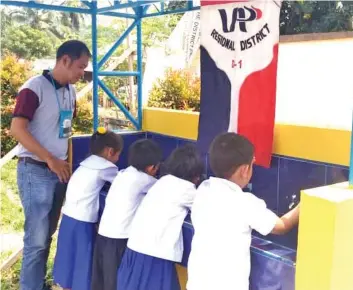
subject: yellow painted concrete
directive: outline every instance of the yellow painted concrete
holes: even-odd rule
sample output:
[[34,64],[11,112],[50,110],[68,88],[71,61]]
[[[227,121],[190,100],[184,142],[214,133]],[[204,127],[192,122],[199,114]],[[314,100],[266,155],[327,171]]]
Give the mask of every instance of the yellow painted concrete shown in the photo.
[[301,198],[300,219],[298,241],[296,273],[296,290],[353,290],[353,190],[348,188],[348,183],[343,183],[330,186],[321,187],[302,191]]
[[148,131],[164,134],[177,137],[195,140],[197,139],[198,123],[199,113],[195,112],[180,111],[174,110],[163,109],[153,108],[144,108],[143,113],[143,130]]
[[176,266],[178,275],[181,288],[181,290],[186,290],[187,276],[187,270],[186,268],[179,265]]
[[[349,166],[350,131],[349,131],[301,126],[276,124],[274,134],[273,154],[276,154],[322,162]],[[163,109],[149,108],[144,108],[143,115],[143,130],[177,137],[195,140],[197,139],[199,114],[195,112],[189,112]]]

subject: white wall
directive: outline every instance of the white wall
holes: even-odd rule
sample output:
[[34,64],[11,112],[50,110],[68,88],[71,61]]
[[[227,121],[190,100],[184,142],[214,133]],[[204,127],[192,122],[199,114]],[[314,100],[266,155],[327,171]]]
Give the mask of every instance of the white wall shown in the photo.
[[278,69],[276,118],[276,122],[283,123],[333,128],[350,130],[352,126],[353,96],[353,39],[342,39],[340,40],[318,41],[283,43],[280,44]]

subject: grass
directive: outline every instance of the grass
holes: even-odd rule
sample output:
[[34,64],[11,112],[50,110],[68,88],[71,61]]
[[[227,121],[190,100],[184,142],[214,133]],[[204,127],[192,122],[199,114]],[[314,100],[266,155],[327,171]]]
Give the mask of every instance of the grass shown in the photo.
[[7,259],[11,256],[12,252],[11,250],[6,250],[8,251],[1,251],[0,256],[0,264],[1,264]]
[[[0,224],[1,228],[0,233],[15,233],[22,232],[23,230],[24,217],[22,208],[18,194],[16,175],[16,160],[10,160],[1,170],[1,219]],[[5,271],[1,272],[1,290],[19,290],[19,280],[21,265],[21,259],[19,259],[12,267]],[[47,281],[50,286],[53,281],[51,273],[52,272],[54,256],[56,251],[56,236],[54,236],[48,261],[47,274]],[[12,253],[12,251],[5,251],[0,254],[0,261],[2,262],[7,259]]]
[[17,183],[16,164],[16,160],[10,160],[1,170],[1,211],[0,209],[1,216],[0,225],[1,229],[0,232],[3,233],[21,232],[23,229],[24,217],[18,194]]
[[[21,259],[13,265],[10,269],[1,273],[1,290],[18,290],[19,288],[19,281],[21,265]],[[46,280],[48,284],[48,285],[52,286],[53,285],[53,281],[52,272],[55,254],[56,250],[57,238],[58,237],[54,236],[53,239],[51,246],[50,253],[47,266],[47,275]]]

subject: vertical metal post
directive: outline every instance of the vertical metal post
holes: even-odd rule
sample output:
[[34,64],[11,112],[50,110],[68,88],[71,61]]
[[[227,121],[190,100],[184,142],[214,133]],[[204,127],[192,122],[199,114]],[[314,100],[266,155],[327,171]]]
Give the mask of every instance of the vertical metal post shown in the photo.
[[91,5],[91,9],[92,15],[91,13],[92,21],[92,57],[93,79],[93,114],[94,118],[93,127],[94,131],[96,131],[98,127],[99,122],[98,109],[98,69],[97,48],[97,2],[92,0]]
[[138,7],[137,11],[136,12],[138,18],[137,31],[137,70],[139,74],[138,73],[137,82],[137,87],[138,91],[137,92],[138,96],[137,117],[139,127],[138,130],[142,130],[142,79],[143,73],[142,62],[143,58],[142,47],[142,7]]
[[351,138],[351,142],[350,159],[349,176],[349,184],[352,188],[353,186],[353,110],[352,112],[352,127]]

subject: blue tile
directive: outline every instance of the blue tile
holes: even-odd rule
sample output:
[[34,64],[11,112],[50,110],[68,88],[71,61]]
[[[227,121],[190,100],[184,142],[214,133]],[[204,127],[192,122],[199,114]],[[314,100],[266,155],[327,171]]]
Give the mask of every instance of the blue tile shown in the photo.
[[72,167],[72,172],[73,172],[78,168],[80,164],[79,163],[77,164],[73,164]]
[[265,256],[272,257],[279,260],[284,262],[292,266],[295,264],[296,260],[296,250],[290,248],[272,241],[267,238],[269,237],[261,238],[260,238],[252,236],[252,240],[251,247],[252,250],[258,252],[262,252]]
[[278,260],[271,258],[259,252],[259,253],[252,251],[251,254],[251,264],[250,285],[249,289],[252,290],[272,289],[276,289],[295,290],[295,267],[287,264]]
[[196,142],[193,140],[184,139],[178,138],[177,141],[177,147],[181,147],[188,144],[192,144],[192,145],[196,146]]
[[178,145],[178,138],[173,137],[164,135],[156,134],[152,134],[152,139],[158,143],[161,147],[163,151],[163,156],[165,160]]
[[326,170],[325,165],[309,162],[305,162],[292,159],[280,158],[279,161],[279,200],[278,213],[284,213],[289,210],[289,206],[292,202],[292,197],[296,196],[295,197],[298,202],[300,198],[300,190],[312,188],[321,186],[325,185],[325,180]]
[[124,141],[124,146],[122,154],[121,154],[118,162],[117,163],[119,169],[123,169],[127,167],[128,165],[128,150],[131,144],[138,140],[147,138],[146,137],[146,134],[143,132],[139,133],[127,133],[121,134],[122,137]]
[[298,225],[291,230],[291,231],[284,235],[271,235],[271,234],[265,237],[267,239],[268,239],[273,242],[295,250],[297,249],[298,233]]
[[[73,169],[75,170],[79,165],[79,163],[89,156],[89,144],[91,136],[81,136],[72,138],[73,158]],[[117,163],[120,169],[127,167],[127,161],[128,149],[131,144],[137,140],[146,138],[146,132],[134,132],[132,133],[124,133],[120,135],[123,137],[124,143],[124,148],[119,160]]]
[[146,133],[146,138],[148,139],[152,139],[152,138],[154,134],[155,133],[147,132]]
[[277,213],[278,211],[278,181],[279,161],[279,157],[272,157],[271,164],[270,168],[266,168],[259,166],[254,165],[253,176],[251,180],[252,188],[252,193],[266,202],[268,208],[272,210]]
[[326,183],[327,185],[348,181],[349,170],[348,167],[336,166],[329,166],[329,165],[325,168],[327,168],[326,173]]
[[191,224],[189,224],[186,222],[185,221],[182,228],[183,236],[183,241],[184,249],[183,256],[181,264],[185,267],[187,267],[188,260],[191,250],[192,239],[194,234],[194,230]]
[[72,151],[73,155],[72,162],[74,164],[78,164],[86,158],[88,157],[89,153],[89,146],[90,136],[82,136],[80,137],[73,137],[72,140]]

